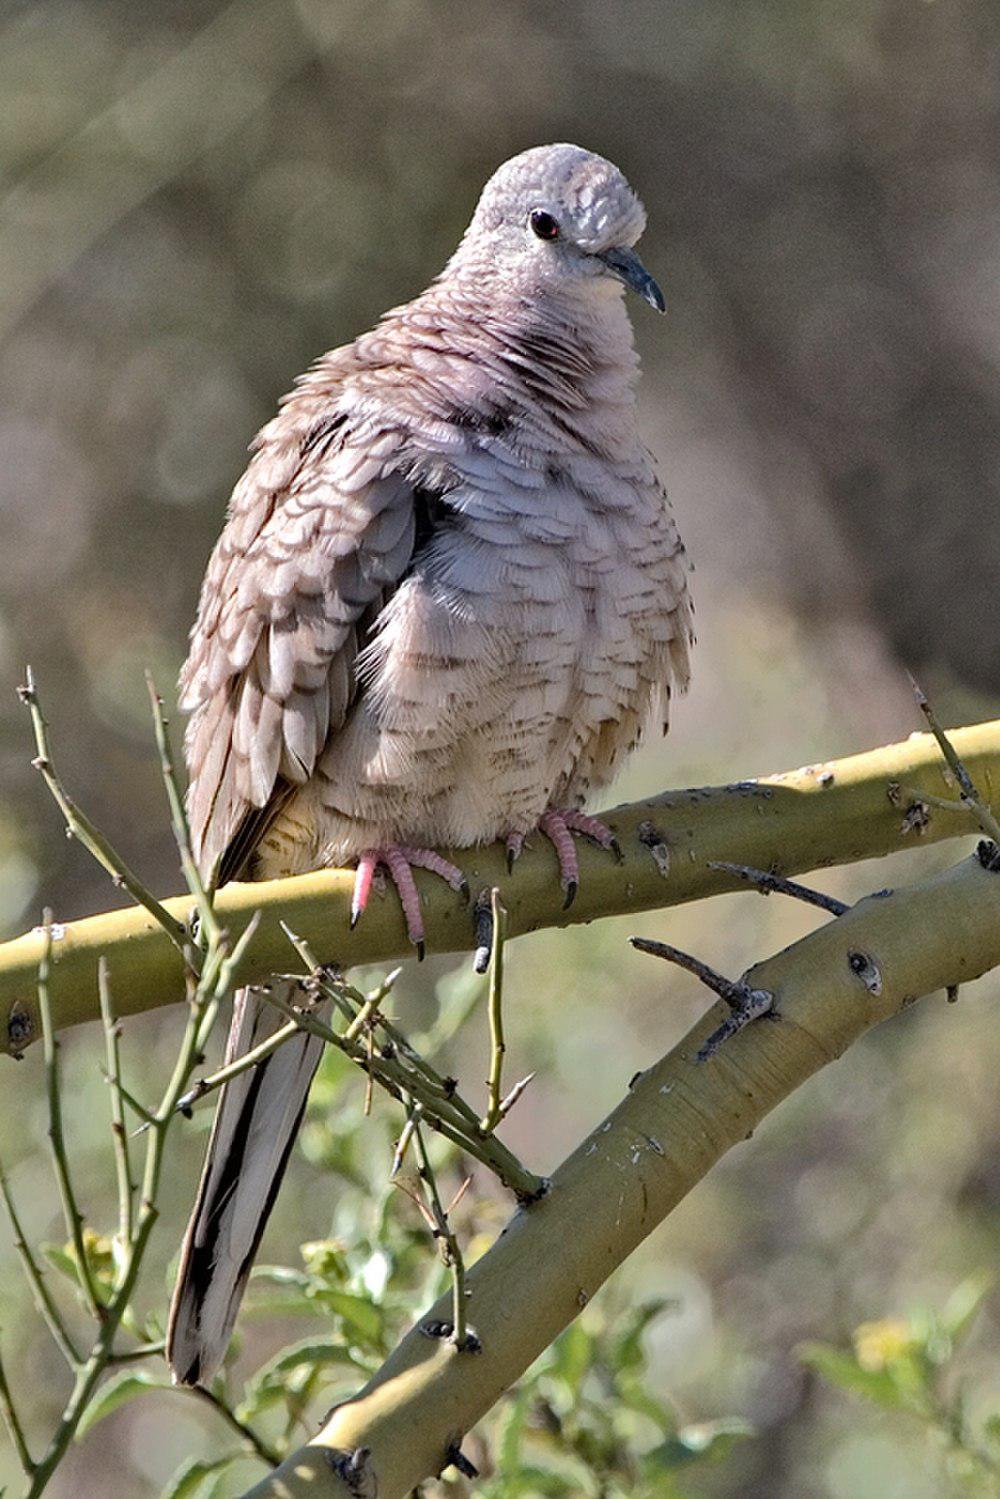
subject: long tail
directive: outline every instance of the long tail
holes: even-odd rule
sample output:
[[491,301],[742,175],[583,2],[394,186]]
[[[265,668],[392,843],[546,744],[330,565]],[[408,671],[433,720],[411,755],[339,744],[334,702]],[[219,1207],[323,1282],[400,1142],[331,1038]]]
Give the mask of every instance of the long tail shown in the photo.
[[[222,1363],[257,1249],[277,1194],[323,1049],[322,1039],[304,1032],[288,1040],[257,1066],[239,1074],[222,1088],[195,1205],[186,1232],[168,1320],[167,1357],[174,1383],[190,1385],[206,1382]],[[245,988],[237,993],[225,1059],[227,1063],[263,1042],[284,1022],[279,1011]]]

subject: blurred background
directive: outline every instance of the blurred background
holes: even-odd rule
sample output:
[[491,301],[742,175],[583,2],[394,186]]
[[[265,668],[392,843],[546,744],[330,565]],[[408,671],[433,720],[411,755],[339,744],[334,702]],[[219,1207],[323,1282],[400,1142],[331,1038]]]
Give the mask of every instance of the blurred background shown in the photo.
[[[115,893],[62,826],[30,764],[29,726],[13,690],[32,661],[69,789],[158,893],[180,886],[151,743],[142,668],[171,694],[205,562],[250,438],[308,362],[420,290],[448,257],[491,170],[510,153],[547,140],[573,139],[619,163],[650,213],[642,254],[669,298],[665,320],[632,305],[644,367],[642,418],[694,561],[699,633],[694,684],[668,740],[645,749],[620,786],[621,798],[775,771],[903,737],[918,725],[902,666],[917,670],[947,724],[993,717],[1000,706],[997,582],[1000,559],[1000,11],[992,0],[673,0],[512,0],[503,7],[480,0],[166,0],[144,8],[116,0],[9,0],[0,13],[0,924],[7,935],[35,922],[44,902],[63,920],[107,907]],[[996,1266],[1000,1207],[997,979],[965,989],[956,1008],[935,996],[871,1037],[803,1090],[700,1187],[617,1278],[604,1315],[656,1296],[672,1303],[650,1330],[648,1386],[690,1420],[742,1416],[758,1431],[683,1491],[723,1499],[935,1499],[949,1484],[907,1423],[821,1385],[795,1355],[804,1338],[845,1343],[858,1322],[941,1305],[959,1280]],[[705,1005],[693,984],[627,949],[628,930],[666,937],[734,974],[810,927],[807,912],[748,894],[657,915],[521,940],[510,952],[510,1071],[539,1073],[506,1131],[512,1145],[545,1171],[618,1099],[632,1073],[675,1041]],[[315,1117],[266,1241],[265,1257],[281,1260],[365,1214],[363,1193],[337,1184],[346,1141],[384,1185],[389,1125],[360,1128],[360,1086],[348,1081]],[[156,1495],[185,1454],[213,1448],[212,1414],[166,1395],[123,1409],[69,1461],[49,1492]],[[59,1239],[57,1200],[41,1171],[45,1126],[35,1053],[4,1072],[3,1156],[33,1235]],[[113,1214],[97,1033],[66,1038],[67,1089],[85,1206],[98,1225]],[[35,1322],[1,1235],[0,1322],[39,1441],[65,1398],[65,1374]],[[154,1306],[191,1198],[204,1138],[198,1120],[178,1138],[147,1291]],[[125,1055],[140,1089],[168,1067],[181,1022],[164,1011],[128,1022]],[[982,1313],[961,1365],[977,1410],[1000,1399],[997,1307]],[[403,974],[399,1014],[419,1029],[465,981],[440,959]],[[847,898],[954,860],[955,846],[823,876],[825,887]],[[455,1067],[476,1086],[486,1047],[480,1008],[449,1044]],[[279,1346],[288,1328],[248,1330],[249,1362]],[[489,1182],[476,1181],[482,1224],[503,1217]],[[14,1472],[0,1449],[0,1487]]]

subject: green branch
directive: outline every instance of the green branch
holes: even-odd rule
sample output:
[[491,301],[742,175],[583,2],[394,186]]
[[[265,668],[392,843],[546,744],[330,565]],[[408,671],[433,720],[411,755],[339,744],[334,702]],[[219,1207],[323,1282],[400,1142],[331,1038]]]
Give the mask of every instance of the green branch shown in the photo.
[[[856,756],[738,785],[672,792],[613,811],[604,817],[624,851],[621,865],[599,850],[581,845],[582,887],[570,911],[564,911],[553,856],[539,839],[508,874],[502,845],[450,853],[475,890],[497,887],[508,914],[508,935],[677,904],[741,887],[740,876],[711,866],[726,859],[787,874],[864,859],[969,832],[973,821],[963,805],[939,806],[957,791],[933,737],[929,733]],[[234,941],[258,909],[261,921],[244,954],[239,981],[256,981],[288,966],[282,917],[307,941],[319,960],[349,966],[392,960],[411,953],[397,900],[374,901],[353,932],[348,929],[352,874],[329,870],[285,880],[226,886],[213,902],[218,920]],[[147,911],[128,908],[54,928],[50,993],[55,1028],[97,1018],[97,960],[104,952],[120,1016],[179,1001],[184,995],[184,958]],[[37,929],[0,947],[0,1010],[8,1051],[18,1053],[40,1035],[35,984],[44,938]],[[430,952],[471,950],[474,940],[468,909],[438,881],[419,874]],[[988,803],[1000,781],[1000,720],[951,732],[950,740]],[[191,896],[164,901],[168,914],[181,926],[190,912]]]
[[982,845],[982,854],[910,888],[872,896],[744,975],[744,986],[774,995],[777,1021],[752,1023],[705,1064],[696,1058],[729,1010],[717,1003],[673,1050],[641,1075],[622,1102],[555,1172],[548,1196],[517,1213],[493,1246],[466,1274],[467,1324],[481,1345],[474,1366],[438,1331],[452,1312],[448,1294],[425,1313],[365,1388],[335,1409],[322,1431],[249,1492],[244,1499],[345,1499],[362,1491],[399,1499],[457,1457],[458,1442],[592,1298],[607,1277],[731,1148],[744,1142],[775,1106],[873,1026],[907,1008],[917,997],[974,979],[1000,963],[1000,873],[992,870],[992,846]]

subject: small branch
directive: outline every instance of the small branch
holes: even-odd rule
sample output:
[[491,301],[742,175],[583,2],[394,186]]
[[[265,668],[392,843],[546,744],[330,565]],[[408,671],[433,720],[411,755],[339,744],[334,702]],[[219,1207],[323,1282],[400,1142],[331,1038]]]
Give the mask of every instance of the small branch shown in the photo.
[[81,1361],[80,1356],[70,1337],[60,1312],[45,1283],[44,1277],[27,1241],[17,1212],[6,1176],[0,1168],[0,1190],[12,1230],[14,1243],[37,1310],[45,1322],[56,1344],[71,1368],[75,1370]]
[[910,680],[918,706],[923,714],[959,787],[961,800],[975,819],[981,831],[1000,849],[1000,825],[991,808],[978,791],[964,763],[939,723],[927,697],[912,675]]
[[501,902],[499,890],[494,887],[491,893],[492,939],[492,951],[490,963],[488,1009],[491,1044],[491,1064],[488,1082],[488,1107],[480,1123],[480,1130],[486,1134],[491,1133],[503,1117],[502,1098],[502,1068],[506,1048],[504,1034],[502,1008],[504,965],[504,947],[507,925],[507,912]]
[[745,994],[745,985],[737,981],[729,980],[698,958],[668,944],[652,939],[633,936],[628,939],[631,946],[637,950],[673,963],[689,972],[733,1009],[737,1009]]
[[9,1385],[3,1365],[0,1360],[0,1411],[2,1415],[23,1472],[30,1480],[35,1470],[35,1465],[31,1457],[22,1426],[18,1417]]
[[452,1325],[451,1338],[457,1350],[464,1353],[470,1346],[467,1326],[465,1265],[460,1246],[441,1201],[434,1172],[430,1162],[420,1125],[416,1122],[413,1135],[419,1166],[419,1173],[428,1193],[434,1233],[444,1263],[452,1272]]
[[76,1201],[65,1143],[61,1103],[60,1075],[58,1063],[58,1042],[53,1028],[48,990],[51,947],[51,913],[45,912],[44,923],[48,936],[38,971],[38,1000],[43,1036],[44,1061],[49,1114],[49,1137],[54,1168],[68,1237],[73,1247],[79,1281],[92,1314],[99,1323],[106,1313],[94,1281],[85,1247],[83,1231],[83,1216]]
[[750,866],[724,861],[709,861],[709,868],[732,875],[758,889],[761,894],[781,893],[822,909],[835,917],[841,916],[850,908],[848,904],[832,896],[772,872],[756,869]]
[[743,980],[731,981],[695,957],[669,945],[650,939],[633,937],[628,940],[636,949],[674,963],[691,973],[730,1007],[730,1014],[707,1038],[698,1050],[696,1060],[702,1064],[712,1058],[724,1043],[753,1021],[774,1012],[775,996],[770,990],[753,988]]
[[[422,1058],[415,1058],[403,1037],[398,1041],[393,1027],[389,1045],[369,1051],[366,1043],[357,1037],[350,1042],[308,1011],[300,1009],[266,987],[259,990],[263,999],[301,1027],[334,1046],[365,1071],[394,1098],[404,1101],[412,1099],[422,1104],[428,1124],[451,1140],[461,1149],[479,1160],[522,1200],[532,1200],[545,1191],[545,1180],[530,1172],[495,1136],[480,1136],[477,1116],[463,1100],[437,1076]],[[319,988],[326,994],[325,979],[316,979]],[[379,1025],[387,1024],[379,1011]]]
[[501,1118],[506,1117],[535,1077],[537,1073],[533,1071],[518,1081],[500,1103],[499,1111]]
[[146,680],[153,720],[155,740],[170,814],[172,829],[186,883],[197,904],[201,926],[201,939],[218,941],[220,930],[211,901],[192,851],[189,826],[177,779],[169,741],[168,724],[163,709],[163,701],[157,691],[151,673],[146,671]]
[[146,887],[124,862],[105,838],[78,807],[65,790],[52,762],[48,739],[48,727],[41,710],[32,670],[29,666],[26,671],[26,684],[17,690],[19,698],[30,710],[37,755],[32,765],[39,771],[65,819],[68,835],[76,838],[111,876],[114,884],[127,890],[134,900],[150,914],[178,949],[183,952],[188,936],[186,929]]
[[239,1434],[245,1447],[252,1451],[260,1460],[273,1469],[281,1462],[281,1455],[272,1448],[255,1432],[253,1428],[239,1419],[235,1412],[218,1394],[203,1386],[178,1386],[177,1391],[196,1397],[213,1409],[231,1429]]
[[113,1012],[106,960],[102,956],[98,965],[98,984],[105,1043],[107,1074],[110,1091],[111,1123],[118,1198],[119,1226],[119,1240],[124,1247],[132,1238],[134,1185],[132,1181],[128,1137],[124,1116],[124,1101],[121,1084],[120,1048],[120,1028]]
[[165,1344],[162,1340],[142,1344],[133,1349],[119,1352],[114,1352],[109,1355],[107,1362],[109,1366],[115,1366],[128,1364],[140,1361],[146,1358],[162,1356],[165,1350]]
[[198,1080],[177,1102],[177,1111],[188,1116],[194,1105],[207,1095],[219,1088],[236,1076],[258,1065],[300,1030],[298,1023],[294,1020],[281,1027],[268,1038],[230,1063],[221,1067],[211,1074]]

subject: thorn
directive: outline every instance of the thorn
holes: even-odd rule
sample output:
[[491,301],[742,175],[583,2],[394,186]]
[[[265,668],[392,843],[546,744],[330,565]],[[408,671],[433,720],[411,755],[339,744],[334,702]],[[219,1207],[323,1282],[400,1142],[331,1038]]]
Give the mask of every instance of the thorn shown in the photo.
[[479,1471],[475,1466],[461,1451],[458,1443],[451,1443],[447,1450],[447,1462],[445,1466],[453,1465],[464,1478],[474,1479],[479,1476]]

